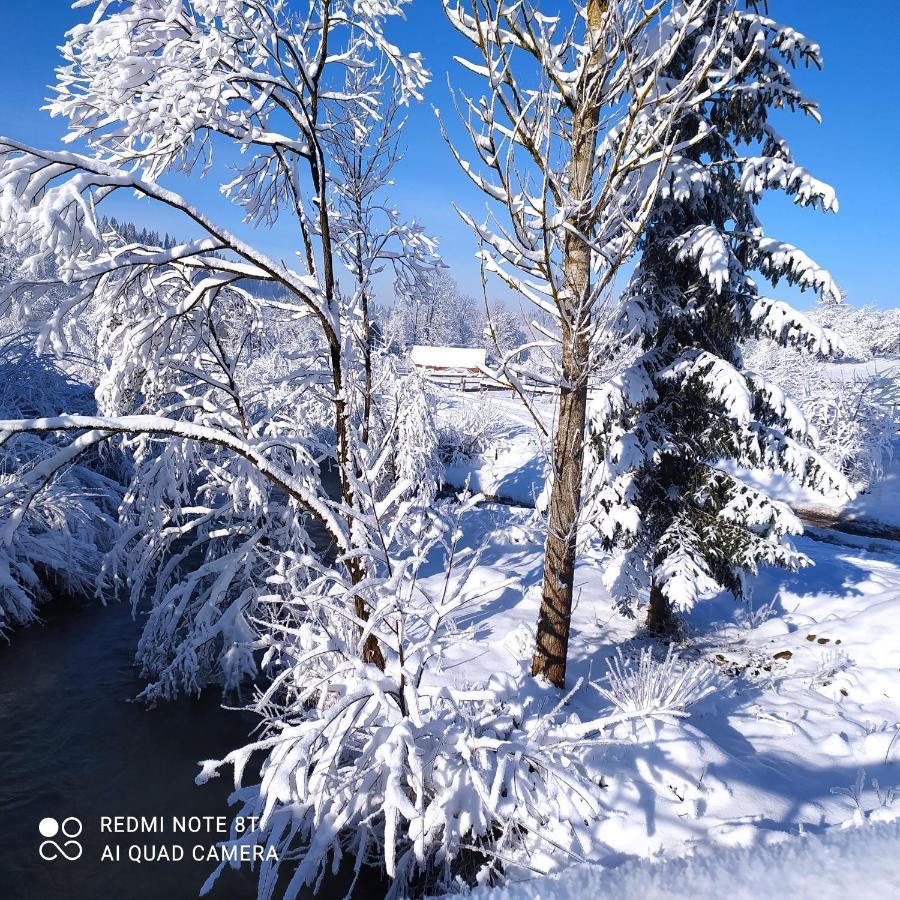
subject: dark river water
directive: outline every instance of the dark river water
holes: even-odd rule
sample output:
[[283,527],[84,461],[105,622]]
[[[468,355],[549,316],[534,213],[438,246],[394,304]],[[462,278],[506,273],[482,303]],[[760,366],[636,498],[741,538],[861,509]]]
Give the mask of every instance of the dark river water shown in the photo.
[[[233,784],[227,774],[200,787],[194,785],[198,759],[218,758],[244,743],[257,720],[251,715],[221,709],[221,693],[212,690],[199,699],[185,699],[152,709],[131,701],[143,686],[132,664],[139,629],[126,604],[116,603],[105,608],[96,603],[60,601],[43,610],[44,623],[11,634],[11,644],[0,643],[0,899],[45,900],[177,900],[194,898],[216,863],[192,861],[195,845],[206,849],[224,836],[205,828],[198,834],[173,834],[168,830],[173,816],[228,816],[227,797]],[[41,859],[39,823],[48,816],[61,822],[71,816],[82,822],[82,856],[74,861]],[[101,816],[164,817],[165,834],[101,834]],[[215,900],[256,897],[255,875],[246,866],[240,873],[227,869],[210,895]],[[185,860],[136,863],[126,858],[132,844],[183,848]],[[374,879],[362,879],[354,898],[384,897],[384,888]],[[326,900],[343,896],[347,885],[340,879],[319,892]],[[119,860],[101,861],[105,845],[121,855]],[[51,845],[44,854],[56,853]]]

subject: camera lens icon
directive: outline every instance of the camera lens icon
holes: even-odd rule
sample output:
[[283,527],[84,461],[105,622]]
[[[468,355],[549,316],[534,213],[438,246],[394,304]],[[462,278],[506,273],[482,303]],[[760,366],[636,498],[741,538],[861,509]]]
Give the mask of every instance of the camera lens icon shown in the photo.
[[39,831],[42,836],[49,839],[55,837],[59,832],[60,828],[59,823],[56,819],[49,817],[42,819],[39,825]]
[[[72,862],[78,860],[83,852],[83,847],[77,839],[81,835],[83,828],[81,821],[74,817],[67,817],[60,822],[52,817],[45,817],[39,822],[38,829],[40,835],[46,839],[39,845],[39,854],[44,861],[51,861],[62,859]],[[60,834],[63,840],[55,840]]]

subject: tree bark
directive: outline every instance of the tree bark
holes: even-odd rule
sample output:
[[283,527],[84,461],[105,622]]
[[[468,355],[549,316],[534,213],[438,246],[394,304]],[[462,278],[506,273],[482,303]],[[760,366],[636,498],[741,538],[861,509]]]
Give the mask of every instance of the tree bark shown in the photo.
[[[335,421],[339,470],[341,481],[342,499],[348,511],[354,508],[354,498],[349,473],[353,463],[350,450],[347,416],[348,405],[343,395],[343,378],[339,346],[332,344],[330,351],[334,387],[336,392],[335,411]],[[384,672],[385,659],[375,634],[370,634],[363,643],[362,654],[363,661],[374,665]],[[365,577],[366,573],[359,560],[355,559],[348,562],[348,573],[353,586],[360,584]],[[370,618],[364,598],[358,595],[353,599],[357,618],[364,622]],[[348,515],[348,532],[353,535],[353,519]]]
[[[590,233],[590,223],[575,216],[576,233],[567,231],[564,248],[564,292],[560,303],[562,350],[562,379],[557,430],[554,442],[553,471],[545,556],[542,602],[538,621],[536,650],[532,662],[532,676],[542,677],[559,688],[564,688],[573,601],[578,521],[582,503],[582,483],[588,383],[590,307],[591,248],[579,235]],[[573,120],[570,172],[570,193],[586,209],[590,207],[597,136],[597,101],[589,72],[582,85],[582,103]]]
[[542,601],[539,615],[536,650],[532,662],[532,676],[543,677],[559,688],[564,688],[573,601],[578,519],[581,507],[584,442],[587,400],[587,383],[585,341],[577,339],[565,343],[563,349],[563,368],[564,384],[561,389],[559,420],[554,444],[553,479],[550,502],[548,532],[546,543]]
[[654,581],[651,586],[646,625],[647,630],[654,635],[665,638],[676,638],[680,632],[680,623],[676,614],[669,601]]
[[[363,661],[376,666],[379,670],[384,671],[385,667],[385,659],[377,639],[374,634],[370,634],[366,639],[363,645],[362,654]],[[355,611],[358,618],[363,621],[367,621],[369,616],[364,599],[356,595],[355,602]],[[365,573],[353,564],[350,568],[351,580],[354,586],[360,583]]]

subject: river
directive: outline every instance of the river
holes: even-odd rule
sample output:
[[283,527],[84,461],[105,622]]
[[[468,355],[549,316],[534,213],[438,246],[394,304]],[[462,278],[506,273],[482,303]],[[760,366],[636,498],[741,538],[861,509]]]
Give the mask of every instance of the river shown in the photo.
[[[194,846],[209,847],[222,837],[204,829],[200,834],[101,834],[101,816],[161,817],[168,827],[174,817],[228,815],[227,797],[233,783],[226,775],[198,788],[194,783],[198,759],[218,758],[245,742],[257,719],[249,714],[223,710],[218,690],[151,709],[132,701],[143,686],[132,663],[139,629],[126,604],[60,600],[42,609],[43,623],[13,633],[9,644],[0,643],[0,898],[7,900],[188,900],[195,897],[215,863],[193,861]],[[41,859],[39,824],[45,818],[77,818],[83,824],[81,857],[74,861]],[[210,895],[215,900],[256,897],[255,876],[246,868],[238,873],[228,868]],[[126,859],[132,844],[184,847],[185,860],[138,863]],[[374,875],[354,897],[385,896]],[[343,897],[347,887],[342,878],[324,888],[319,897]],[[100,861],[105,845],[121,855],[119,860]]]

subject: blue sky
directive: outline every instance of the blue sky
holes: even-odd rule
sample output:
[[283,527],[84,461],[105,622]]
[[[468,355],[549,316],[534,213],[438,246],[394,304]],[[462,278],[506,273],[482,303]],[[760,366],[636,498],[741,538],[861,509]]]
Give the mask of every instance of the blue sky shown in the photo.
[[[802,71],[798,79],[806,92],[820,101],[824,122],[820,126],[801,116],[783,116],[777,126],[792,141],[798,161],[837,188],[842,210],[836,217],[798,209],[782,198],[769,198],[763,204],[763,219],[771,236],[799,245],[821,264],[829,268],[854,304],[900,305],[894,266],[900,251],[896,219],[900,205],[900,103],[896,98],[896,59],[900,36],[900,1],[869,0],[863,13],[854,13],[845,0],[770,0],[770,13],[822,43],[826,71]],[[446,79],[458,74],[452,55],[467,50],[443,18],[438,0],[413,0],[407,20],[394,31],[395,41],[406,49],[421,49],[434,76],[424,103],[411,111],[406,136],[407,153],[392,195],[405,215],[419,219],[440,239],[442,251],[456,278],[468,291],[480,293],[474,241],[453,210],[453,201],[478,214],[485,205],[450,159],[441,140],[431,107],[438,106],[452,118]],[[0,63],[0,132],[43,146],[57,145],[64,125],[39,111],[58,58],[57,48],[67,28],[86,17],[88,10],[71,10],[68,0],[0,0],[5,37]],[[191,197],[202,207],[235,223],[236,216],[211,183],[190,186]],[[129,212],[134,221],[179,233],[179,223],[146,205]],[[278,256],[292,253],[286,231],[264,236],[262,240]],[[813,299],[782,288],[775,293],[806,307]]]

